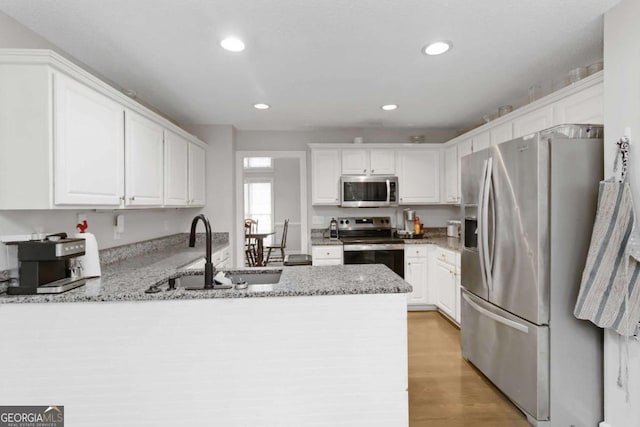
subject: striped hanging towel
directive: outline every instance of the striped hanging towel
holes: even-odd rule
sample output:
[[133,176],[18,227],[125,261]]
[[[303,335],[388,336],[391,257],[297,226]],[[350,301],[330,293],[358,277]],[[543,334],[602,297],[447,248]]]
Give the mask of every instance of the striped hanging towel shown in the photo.
[[626,171],[626,153],[620,144],[623,161],[623,172],[621,181],[617,182],[613,179],[600,182],[598,206],[586,263],[574,312],[575,317],[591,321],[599,327],[612,329],[624,336],[631,336],[635,334],[640,318],[640,262],[632,256],[637,254],[637,232],[634,228],[634,213],[630,187],[625,179]]

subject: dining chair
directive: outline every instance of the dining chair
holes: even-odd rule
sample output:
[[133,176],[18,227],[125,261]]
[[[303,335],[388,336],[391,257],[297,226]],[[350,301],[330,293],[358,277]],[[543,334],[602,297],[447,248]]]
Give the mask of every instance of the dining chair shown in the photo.
[[245,255],[248,266],[252,267],[256,265],[257,261],[257,251],[256,247],[257,243],[255,238],[247,237],[251,234],[257,232],[257,220],[249,218],[244,220],[245,236]]
[[[267,246],[268,251],[265,263],[266,266],[269,261],[271,256],[272,250],[280,250],[281,257],[281,261],[284,262],[285,258],[285,254],[286,242],[288,230],[289,218],[284,221],[283,231],[281,241],[279,245],[273,245]],[[280,260],[280,257],[275,259]]]

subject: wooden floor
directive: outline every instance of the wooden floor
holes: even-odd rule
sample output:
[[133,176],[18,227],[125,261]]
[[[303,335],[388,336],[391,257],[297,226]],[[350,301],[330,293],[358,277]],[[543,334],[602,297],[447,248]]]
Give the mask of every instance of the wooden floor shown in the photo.
[[474,368],[462,358],[460,347],[460,331],[437,312],[408,312],[409,364],[409,403],[410,427],[457,427],[461,426],[486,427],[530,427],[522,413],[513,405],[487,380]]

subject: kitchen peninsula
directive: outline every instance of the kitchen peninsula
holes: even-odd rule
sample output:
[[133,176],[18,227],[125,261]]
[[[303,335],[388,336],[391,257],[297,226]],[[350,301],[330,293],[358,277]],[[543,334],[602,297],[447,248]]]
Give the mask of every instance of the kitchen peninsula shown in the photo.
[[[189,249],[184,246],[126,259],[103,267],[103,278],[90,280],[86,286],[60,295],[8,297],[0,295],[0,378],[0,401],[4,404],[64,404],[68,425],[168,426],[183,425],[265,426],[288,425],[408,426],[407,373],[406,294],[412,288],[383,265],[370,265],[285,267],[279,282],[266,291],[227,290],[205,291],[168,290],[167,279],[178,274],[175,269],[202,255],[202,248]],[[144,291],[158,282],[161,293],[149,294]]]

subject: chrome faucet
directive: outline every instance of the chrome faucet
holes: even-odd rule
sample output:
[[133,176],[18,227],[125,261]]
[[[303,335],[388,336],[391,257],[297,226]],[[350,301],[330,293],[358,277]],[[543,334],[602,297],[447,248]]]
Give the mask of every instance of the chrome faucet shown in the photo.
[[204,289],[214,289],[214,267],[212,263],[212,235],[210,223],[206,216],[202,214],[195,217],[192,221],[189,242],[189,247],[194,247],[195,245],[196,236],[195,231],[198,220],[200,220],[204,223],[206,235],[206,257],[204,273]]

